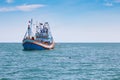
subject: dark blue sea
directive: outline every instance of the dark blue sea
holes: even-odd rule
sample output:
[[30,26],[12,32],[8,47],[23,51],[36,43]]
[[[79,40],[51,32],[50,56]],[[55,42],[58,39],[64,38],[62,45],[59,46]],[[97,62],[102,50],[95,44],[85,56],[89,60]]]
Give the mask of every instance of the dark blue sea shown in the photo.
[[31,51],[24,51],[21,43],[0,43],[0,80],[120,80],[120,43],[56,43],[55,48],[52,50],[47,50],[37,51],[39,50]]

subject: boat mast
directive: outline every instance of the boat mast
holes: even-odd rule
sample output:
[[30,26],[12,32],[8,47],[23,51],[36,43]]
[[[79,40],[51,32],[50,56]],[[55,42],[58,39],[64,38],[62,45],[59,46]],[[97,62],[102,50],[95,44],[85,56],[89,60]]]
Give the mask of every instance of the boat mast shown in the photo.
[[31,19],[30,23],[31,21],[31,28],[32,30],[33,19]]
[[32,18],[30,22],[29,20],[28,31],[28,38],[31,38],[32,34],[32,23],[33,21]]

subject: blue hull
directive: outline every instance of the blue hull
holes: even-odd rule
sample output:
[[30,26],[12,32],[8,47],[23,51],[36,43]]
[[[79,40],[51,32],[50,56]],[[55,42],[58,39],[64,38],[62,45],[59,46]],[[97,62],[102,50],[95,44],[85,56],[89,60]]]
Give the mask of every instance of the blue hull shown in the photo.
[[24,42],[26,43],[23,43],[24,50],[45,50],[47,49],[43,47],[33,43],[28,42]]

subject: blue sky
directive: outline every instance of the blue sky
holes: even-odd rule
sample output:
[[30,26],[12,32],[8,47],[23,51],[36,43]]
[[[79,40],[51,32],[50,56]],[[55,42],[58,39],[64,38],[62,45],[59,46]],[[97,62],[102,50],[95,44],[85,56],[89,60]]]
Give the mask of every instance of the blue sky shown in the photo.
[[56,42],[120,42],[120,0],[0,0],[0,42],[21,42],[25,33],[27,28],[28,22],[32,17],[35,23],[37,22],[35,21],[45,22],[45,21],[49,22],[51,28],[52,34]]

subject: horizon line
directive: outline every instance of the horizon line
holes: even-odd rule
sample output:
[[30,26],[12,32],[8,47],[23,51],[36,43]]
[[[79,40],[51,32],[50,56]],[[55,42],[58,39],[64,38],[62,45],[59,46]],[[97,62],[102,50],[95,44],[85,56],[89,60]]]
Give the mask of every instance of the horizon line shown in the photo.
[[[120,43],[120,42],[54,42],[57,43]],[[1,43],[23,43],[21,42],[0,42]]]

